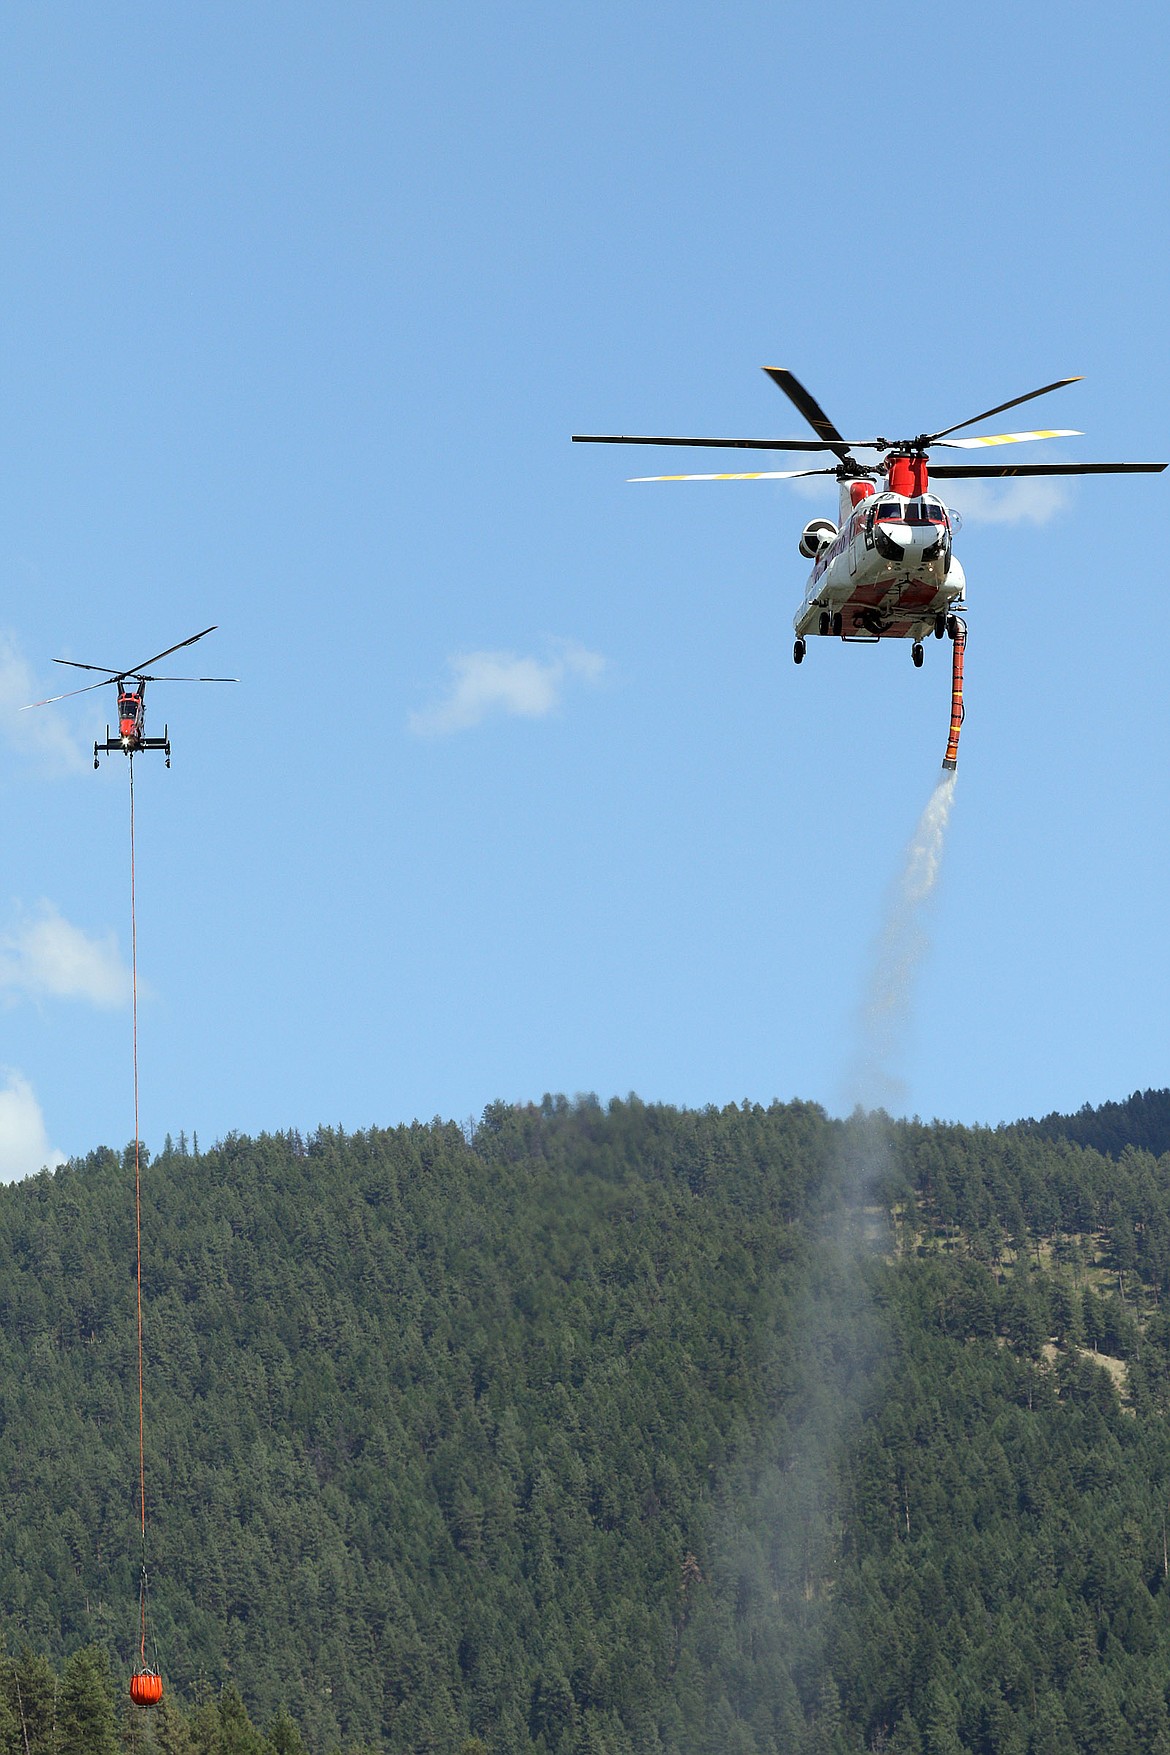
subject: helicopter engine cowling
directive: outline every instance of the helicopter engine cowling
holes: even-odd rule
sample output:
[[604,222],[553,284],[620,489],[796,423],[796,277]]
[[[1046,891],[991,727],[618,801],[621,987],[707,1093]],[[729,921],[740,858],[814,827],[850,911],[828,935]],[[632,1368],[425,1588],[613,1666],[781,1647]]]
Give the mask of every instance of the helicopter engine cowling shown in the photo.
[[799,542],[799,553],[806,558],[814,559],[831,544],[837,534],[837,528],[830,520],[819,518],[809,522],[802,532]]

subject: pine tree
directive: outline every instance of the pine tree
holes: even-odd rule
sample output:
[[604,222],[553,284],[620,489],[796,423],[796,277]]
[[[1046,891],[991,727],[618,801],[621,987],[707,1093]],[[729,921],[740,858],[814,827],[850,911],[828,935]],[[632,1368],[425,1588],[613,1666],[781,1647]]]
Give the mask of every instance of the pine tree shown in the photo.
[[29,1755],[57,1755],[57,1680],[46,1658],[26,1650],[16,1659],[11,1672],[12,1688],[9,1704],[15,1707],[21,1731],[21,1748]]
[[923,1755],[923,1743],[916,1722],[907,1710],[901,1716],[887,1746],[887,1755]]
[[67,1661],[63,1673],[58,1706],[58,1755],[119,1755],[120,1747],[116,1714],[111,1691],[107,1658],[104,1650],[90,1645],[77,1652]]
[[277,1755],[308,1755],[298,1727],[288,1711],[283,1709],[270,1726],[268,1732],[268,1741]]

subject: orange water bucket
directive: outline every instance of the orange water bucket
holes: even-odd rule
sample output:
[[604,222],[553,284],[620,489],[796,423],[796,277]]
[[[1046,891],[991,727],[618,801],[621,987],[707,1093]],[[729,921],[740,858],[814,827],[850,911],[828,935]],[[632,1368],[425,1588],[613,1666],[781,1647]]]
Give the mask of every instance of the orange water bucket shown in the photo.
[[152,1671],[141,1671],[133,1674],[130,1683],[130,1696],[133,1703],[140,1706],[155,1705],[161,1700],[163,1693],[163,1683],[160,1675]]

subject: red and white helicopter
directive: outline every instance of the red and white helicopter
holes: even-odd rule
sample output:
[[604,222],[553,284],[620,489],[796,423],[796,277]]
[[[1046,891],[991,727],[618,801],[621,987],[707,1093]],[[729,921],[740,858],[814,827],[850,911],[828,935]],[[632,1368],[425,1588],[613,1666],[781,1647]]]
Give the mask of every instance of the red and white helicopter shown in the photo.
[[99,753],[123,752],[130,757],[142,751],[158,749],[165,752],[165,766],[170,767],[171,751],[168,726],[161,738],[145,736],[145,686],[150,681],[237,682],[237,678],[213,677],[162,677],[145,674],[147,666],[200,640],[216,629],[214,625],[121,672],[104,667],[62,659],[53,661],[73,667],[106,673],[100,682],[31,704],[30,708],[54,703],[114,683],[118,696],[118,735],[112,738],[107,724],[105,742],[99,740],[94,743],[94,768],[99,768]]
[[[955,438],[962,429],[1080,379],[1067,377],[998,405],[952,426],[903,440],[846,440],[790,370],[764,367],[766,373],[786,395],[818,436],[813,440],[573,435],[574,442],[683,446],[769,451],[829,451],[838,461],[826,468],[705,475],[683,475],[631,478],[638,481],[778,480],[817,475],[834,475],[839,483],[839,522],[818,518],[807,523],[800,537],[799,552],[814,563],[802,604],[794,619],[794,660],[802,663],[809,636],[835,636],[847,641],[872,642],[884,638],[910,638],[914,665],[923,664],[923,640],[931,633],[957,638],[963,628],[956,612],[966,609],[964,571],[953,553],[952,538],[960,520],[930,490],[930,477],[956,479],[1159,472],[1166,463],[955,464],[929,468],[927,452],[934,447],[974,449],[1026,441],[1080,436],[1074,429],[1052,429]],[[854,455],[855,450],[880,452],[874,464],[862,464]]]

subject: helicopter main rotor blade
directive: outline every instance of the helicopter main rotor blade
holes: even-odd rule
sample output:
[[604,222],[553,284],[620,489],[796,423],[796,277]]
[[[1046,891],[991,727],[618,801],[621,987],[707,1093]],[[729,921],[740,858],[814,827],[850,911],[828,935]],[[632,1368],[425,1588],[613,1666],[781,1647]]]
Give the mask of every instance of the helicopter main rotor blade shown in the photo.
[[200,632],[130,667],[118,674],[122,676],[137,675],[142,672],[147,664],[154,662],[176,651],[195,643],[217,628],[216,623]]
[[1083,436],[1079,430],[1071,429],[1051,429],[993,435],[987,435],[955,439],[944,439],[936,441],[940,446],[948,448],[959,448],[972,449],[1011,443],[1044,440],[1069,436]]
[[763,367],[764,371],[789,399],[816,433],[819,439],[844,462],[851,461],[848,443],[811,395],[791,372],[783,368]]
[[163,676],[134,672],[135,680],[143,683],[150,682],[196,682],[200,683],[215,682],[240,682],[238,677],[202,677],[180,676]]
[[831,443],[804,439],[798,440],[657,436],[601,435],[572,435],[572,442],[580,442],[751,449],[789,451],[813,451],[836,450],[836,446]]
[[661,481],[735,481],[758,480],[782,480],[821,475],[835,476],[837,472],[831,468],[758,472],[666,475],[640,478],[627,478],[631,483]]
[[[212,626],[137,664],[119,671],[111,668],[64,659],[55,659],[54,662],[88,670],[105,672],[110,680],[119,681],[128,676],[137,676],[144,670],[146,665],[196,642],[215,630],[217,623]],[[66,697],[60,696],[52,699],[60,699]]]
[[[29,710],[34,707],[50,704],[107,686],[108,682],[115,679],[111,677],[100,682],[88,685],[82,688],[67,692],[32,703],[27,704],[18,710]],[[96,667],[86,667],[82,668],[98,668]]]
[[1078,381],[1082,381],[1083,375],[1061,379],[1026,394],[1007,401],[973,417],[968,418],[947,428],[926,436],[926,443],[933,443],[954,433],[965,427],[991,417],[1013,407],[1051,392],[1056,389]]
[[932,478],[965,479],[1036,476],[1056,476],[1162,472],[1169,466],[1165,463],[1107,462],[1099,463],[1009,464],[985,465],[931,465],[930,474]]

